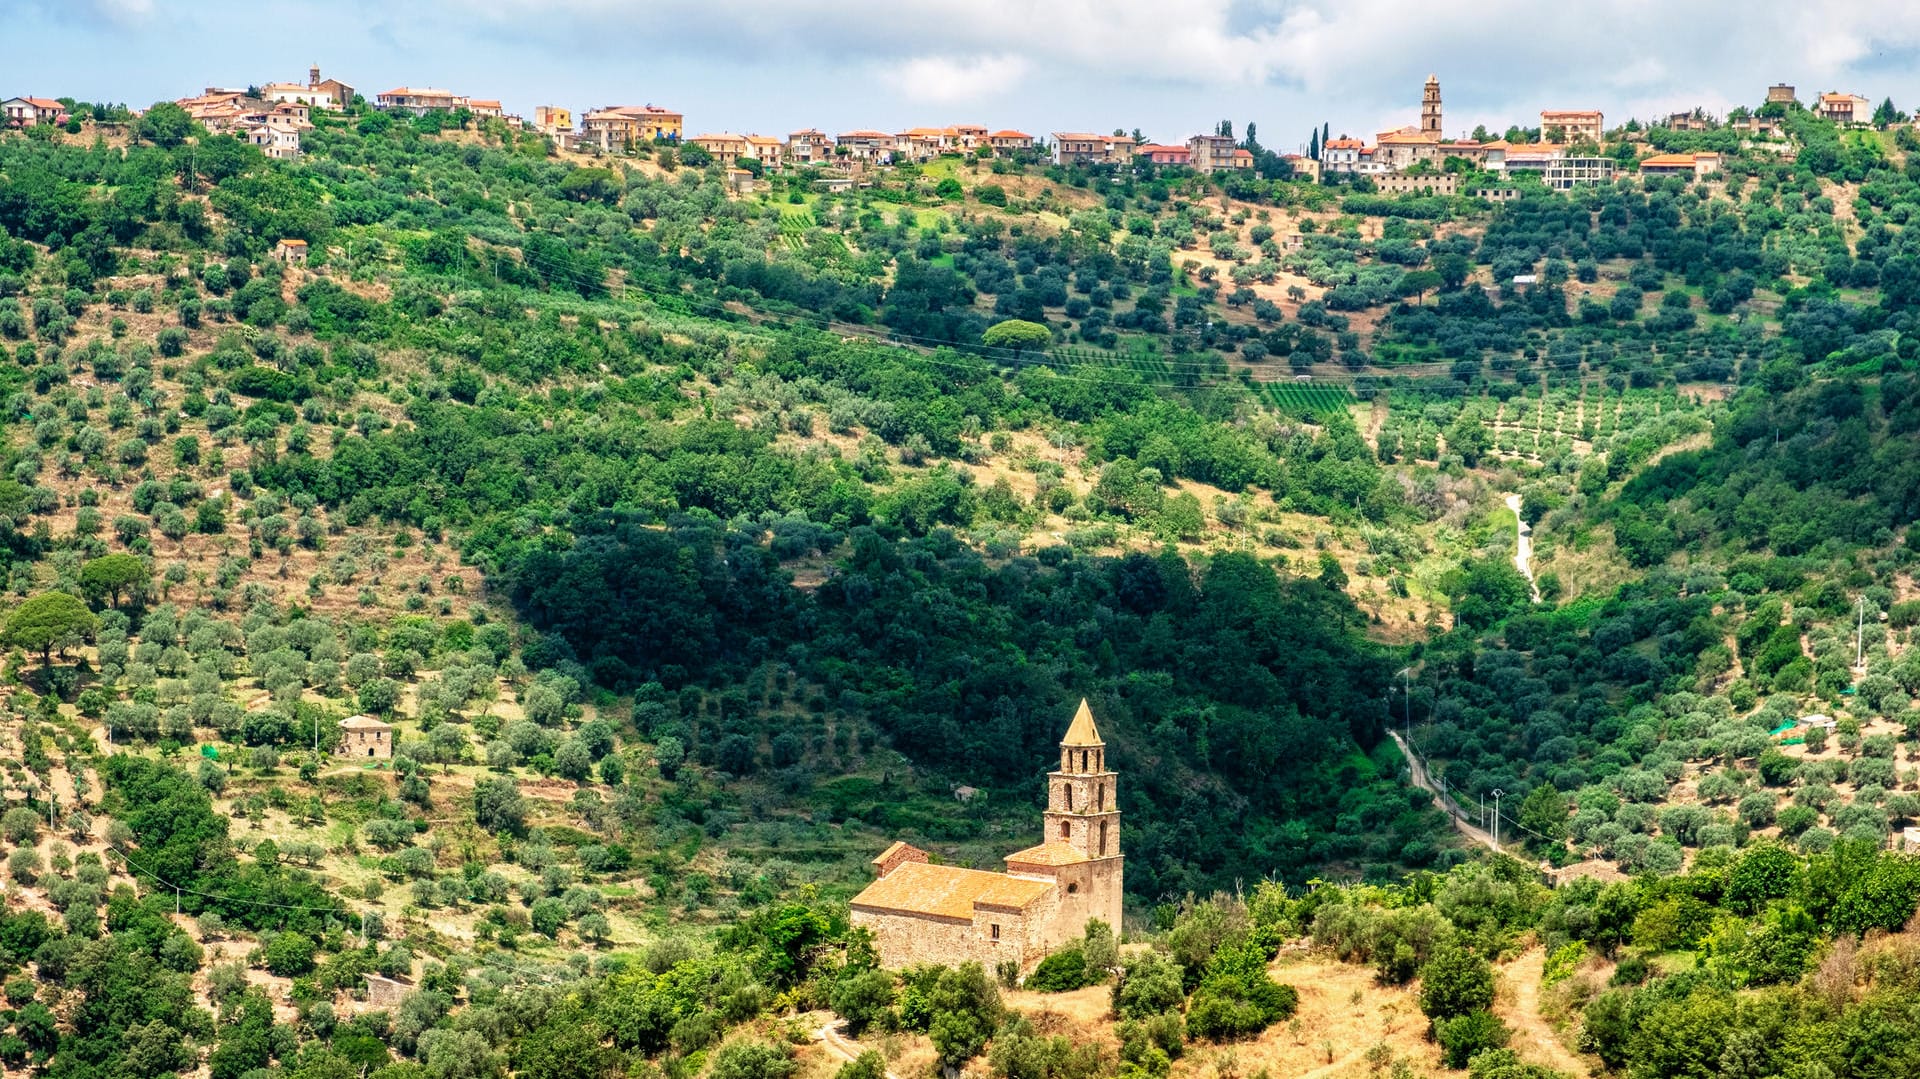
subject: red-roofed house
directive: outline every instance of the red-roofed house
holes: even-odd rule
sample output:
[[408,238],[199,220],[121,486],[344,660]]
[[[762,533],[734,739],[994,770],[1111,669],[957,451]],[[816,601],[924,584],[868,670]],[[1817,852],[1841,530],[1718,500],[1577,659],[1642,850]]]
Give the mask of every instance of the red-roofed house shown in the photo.
[[443,89],[429,88],[412,88],[403,86],[377,95],[376,102],[379,109],[409,114],[420,114],[435,111],[452,111],[468,105],[468,98]]
[[1698,179],[1720,172],[1721,157],[1717,152],[1656,154],[1638,162],[1639,171],[1644,175],[1678,175]]
[[988,142],[997,151],[1007,151],[1031,149],[1034,143],[1033,136],[1014,130],[1002,130],[988,135]]
[[1190,163],[1190,149],[1183,145],[1151,144],[1141,144],[1135,150],[1136,158],[1143,159],[1155,165],[1164,166],[1184,166]]
[[468,99],[467,107],[475,116],[486,117],[504,117],[504,109],[502,103],[497,100]]
[[832,139],[818,129],[806,129],[790,133],[786,146],[786,159],[798,165],[816,165],[830,162],[834,155],[834,144]]
[[859,130],[840,134],[836,140],[837,146],[851,161],[870,164],[890,164],[894,159],[896,142],[894,135],[872,130]]
[[43,123],[62,123],[68,118],[66,108],[56,100],[30,97],[16,97],[0,103],[0,112],[4,113],[5,120],[8,125],[18,127],[30,126]]
[[1320,162],[1327,173],[1354,173],[1360,171],[1360,161],[1362,153],[1366,148],[1364,141],[1343,135],[1338,138],[1329,139],[1322,145]]
[[1586,140],[1598,143],[1603,136],[1604,129],[1603,114],[1598,110],[1543,110],[1540,114],[1542,137],[1551,138],[1553,132],[1559,131],[1566,142]]
[[1819,95],[1814,110],[1821,118],[1843,124],[1866,124],[1871,122],[1873,106],[1869,99],[1857,95],[1837,92],[1827,92]]

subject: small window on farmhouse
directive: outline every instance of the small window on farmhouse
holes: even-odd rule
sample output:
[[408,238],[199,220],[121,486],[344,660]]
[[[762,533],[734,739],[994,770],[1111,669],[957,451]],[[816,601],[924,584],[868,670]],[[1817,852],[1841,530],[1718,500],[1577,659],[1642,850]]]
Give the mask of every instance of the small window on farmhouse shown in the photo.
[[1060,825],[1060,838],[1064,840],[1070,837],[1070,824],[1063,820]]
[[1000,930],[1001,928],[999,924],[991,924],[990,928],[991,932],[991,939],[997,942],[1000,938]]
[[1078,883],[1070,883],[1067,888],[1067,894],[1077,894],[1078,888]]

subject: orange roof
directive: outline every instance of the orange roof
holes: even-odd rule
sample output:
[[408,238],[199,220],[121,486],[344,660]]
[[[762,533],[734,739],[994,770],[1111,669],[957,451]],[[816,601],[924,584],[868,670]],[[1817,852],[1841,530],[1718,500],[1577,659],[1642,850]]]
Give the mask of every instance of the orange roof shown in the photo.
[[[300,239],[282,239],[278,243],[283,246],[294,247],[303,247],[308,246],[307,241]],[[366,717],[353,717],[357,719],[362,719]]]
[[1004,130],[992,133],[989,137],[993,139],[1030,139],[1033,137],[1023,132],[1011,130]]
[[1056,140],[1069,141],[1106,141],[1111,137],[1090,133],[1055,132],[1053,136]]
[[1020,864],[1043,866],[1062,866],[1081,863],[1090,860],[1086,855],[1069,844],[1061,842],[1049,842],[1010,854],[1004,859],[1009,865]]
[[1674,153],[1651,156],[1639,162],[1641,168],[1654,167],[1693,167],[1696,162],[1696,156],[1691,153]]
[[502,107],[502,102],[495,100],[469,99],[468,103],[470,107],[479,108],[493,108],[497,109]]
[[873,130],[857,130],[859,131],[844,132],[838,137],[842,139],[857,138],[892,138],[893,136],[887,133]]
[[1236,160],[1246,160],[1251,161],[1253,156],[1251,151],[1241,148],[1234,149],[1233,155]]
[[[338,726],[344,729],[384,730],[391,729],[391,725],[370,716],[360,715],[340,720]],[[297,243],[300,241],[282,241],[282,243]]]
[[1365,145],[1361,140],[1344,137],[1328,140],[1324,145],[1324,149],[1360,149]]
[[56,109],[65,107],[56,100],[27,97],[20,99],[39,109]]
[[960,921],[971,921],[976,906],[1023,909],[1035,902],[1055,886],[1051,882],[1022,879],[997,873],[908,861],[870,884],[849,903],[852,908],[884,912],[924,915]]
[[399,87],[378,96],[420,96],[453,97],[452,92],[443,89]]
[[1140,144],[1136,149],[1137,153],[1150,155],[1156,153],[1176,152],[1186,154],[1190,152],[1189,148],[1184,145],[1156,144]]
[[869,862],[877,865],[885,862],[897,853],[906,850],[918,850],[910,845],[903,841],[896,841]]
[[772,145],[776,146],[781,145],[781,141],[777,138],[769,136],[753,134],[745,136],[746,140],[750,143],[757,145]]
[[956,135],[957,131],[953,128],[922,128],[910,129],[902,134],[911,137],[942,137]]
[[1540,114],[1543,119],[1551,118],[1558,119],[1598,119],[1604,114],[1598,110],[1542,110]]

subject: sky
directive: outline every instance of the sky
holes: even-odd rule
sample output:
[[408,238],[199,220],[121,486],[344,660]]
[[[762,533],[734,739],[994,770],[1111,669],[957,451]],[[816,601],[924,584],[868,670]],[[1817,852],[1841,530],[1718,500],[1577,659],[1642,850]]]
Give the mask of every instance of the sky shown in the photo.
[[301,79],[312,62],[369,96],[400,85],[431,86],[501,102],[529,118],[535,105],[660,104],[685,113],[688,132],[889,129],[971,122],[1032,132],[1140,130],[1152,141],[1178,141],[1230,118],[1238,135],[1253,121],[1264,146],[1297,150],[1320,124],[1362,136],[1417,121],[1421,87],[1429,72],[1441,79],[1447,135],[1536,123],[1541,108],[1602,108],[1610,124],[1701,106],[1718,114],[1737,104],[1758,104],[1773,81],[1795,84],[1804,102],[1824,88],[1851,91],[1914,111],[1920,98],[1920,5],[1854,0],[1750,0],[1741,4],[1672,0],[821,0],[0,0],[0,93],[146,104],[218,87]]

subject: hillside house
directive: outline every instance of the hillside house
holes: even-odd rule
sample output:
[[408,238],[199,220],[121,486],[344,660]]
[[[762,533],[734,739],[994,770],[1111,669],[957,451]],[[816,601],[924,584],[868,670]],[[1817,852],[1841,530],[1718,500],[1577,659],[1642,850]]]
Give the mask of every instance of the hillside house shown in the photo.
[[1060,768],[1048,774],[1048,796],[1040,844],[1006,856],[1004,874],[930,863],[928,853],[898,841],[872,860],[877,879],[850,902],[851,922],[870,931],[883,966],[898,968],[920,963],[955,964],[976,960],[989,970],[1009,960],[1025,971],[1062,944],[1081,935],[1088,920],[1102,920],[1119,932],[1122,904],[1122,857],[1114,772],[1106,769],[1105,746],[1084,699],[1060,744]]
[[785,164],[785,147],[780,139],[764,135],[750,134],[745,137],[748,147],[746,155],[759,161],[764,169],[777,170]]
[[1092,164],[1125,164],[1131,162],[1135,144],[1133,139],[1125,136],[1110,136],[1088,133],[1055,132],[1052,137],[1054,142],[1052,161],[1057,165]]
[[1788,84],[1775,84],[1770,86],[1766,94],[1765,101],[1769,104],[1781,104],[1790,106],[1797,103],[1796,87]]
[[285,83],[269,83],[260,88],[261,97],[276,104],[295,104],[305,107],[315,107],[332,110],[339,106],[330,94],[302,84],[289,82]]
[[325,95],[337,103],[337,107],[342,108],[352,105],[358,95],[354,87],[337,79],[322,79],[319,65],[315,64],[309,67],[308,87],[311,90]]
[[1642,175],[1665,176],[1679,175],[1692,179],[1703,179],[1719,172],[1721,167],[1721,154],[1710,152],[1698,152],[1654,155],[1643,159],[1637,164]]
[[866,164],[879,165],[891,164],[894,159],[896,144],[894,135],[872,130],[859,130],[842,133],[835,138],[836,145],[850,161]]
[[698,146],[712,156],[715,163],[727,168],[733,168],[742,156],[750,156],[750,144],[745,136],[731,133],[700,134],[687,140],[690,145]]
[[452,111],[467,106],[468,98],[443,89],[431,88],[415,88],[403,86],[377,95],[376,108],[404,115],[417,115],[437,111]]
[[1361,155],[1367,148],[1363,141],[1344,134],[1338,138],[1328,139],[1322,147],[1320,160],[1324,170],[1329,173],[1358,173]]
[[831,138],[817,129],[804,129],[790,133],[785,146],[785,159],[794,164],[804,166],[826,164],[834,159],[834,144]]
[[1827,92],[1819,95],[1813,111],[1823,119],[1846,125],[1865,125],[1871,122],[1874,107],[1868,99],[1859,95],[1836,92]]
[[64,123],[68,118],[66,109],[58,100],[30,97],[16,97],[0,103],[0,114],[4,115],[6,125],[14,127],[24,127],[42,124]]
[[1541,131],[1543,139],[1553,139],[1556,135],[1564,142],[1590,141],[1598,143],[1604,135],[1604,119],[1601,110],[1543,110],[1540,114]]
[[988,144],[997,152],[1008,152],[1033,149],[1035,139],[1030,135],[1014,130],[1001,130],[990,134],[987,138]]
[[535,131],[550,138],[570,133],[574,127],[571,109],[555,106],[542,105],[535,107],[533,125]]
[[501,101],[485,99],[468,99],[467,107],[471,113],[477,117],[500,118],[504,117],[504,107]]
[[309,245],[304,239],[281,239],[271,253],[273,258],[289,265],[304,264],[308,259]]
[[[1189,138],[1187,145],[1189,152],[1189,167],[1203,173],[1232,170],[1235,166],[1234,154],[1237,147],[1232,135],[1195,135]],[[1251,166],[1250,154],[1247,167]]]
[[677,142],[683,137],[683,115],[664,108],[649,104],[640,106],[612,106],[587,112],[581,120],[581,140],[598,146],[603,152],[658,140]]
[[1157,166],[1185,166],[1189,164],[1191,152],[1188,146],[1182,145],[1152,144],[1142,144],[1135,148],[1135,160],[1144,160]]
[[386,760],[392,757],[393,726],[371,716],[360,715],[341,720],[338,725],[342,732],[342,739],[333,752],[336,756],[348,758]]

